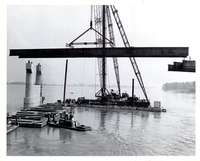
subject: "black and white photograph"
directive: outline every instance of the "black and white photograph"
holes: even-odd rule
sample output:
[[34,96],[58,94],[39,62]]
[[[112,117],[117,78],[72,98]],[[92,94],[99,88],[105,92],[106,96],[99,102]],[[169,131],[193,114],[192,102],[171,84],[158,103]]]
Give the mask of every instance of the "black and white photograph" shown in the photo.
[[102,2],[92,1],[87,3],[76,1],[72,3],[62,3],[50,1],[22,2],[4,1],[2,9],[2,49],[1,72],[6,77],[1,80],[1,115],[3,130],[2,160],[12,160],[21,157],[46,157],[50,160],[58,159],[50,156],[61,157],[65,159],[95,159],[87,157],[93,156],[98,159],[118,159],[119,155],[122,159],[153,160],[157,157],[162,160],[177,157],[181,160],[198,160],[198,119],[199,115],[198,98],[198,56],[200,52],[200,0],[191,1],[187,0],[180,1],[154,0],[150,1],[144,0],[130,1]]

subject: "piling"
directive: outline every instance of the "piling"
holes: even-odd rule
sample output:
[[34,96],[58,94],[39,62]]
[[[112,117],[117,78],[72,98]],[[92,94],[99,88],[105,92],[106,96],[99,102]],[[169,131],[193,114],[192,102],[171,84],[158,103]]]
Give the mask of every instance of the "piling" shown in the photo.
[[132,107],[134,107],[134,79],[132,79]]
[[68,60],[66,60],[66,64],[65,73],[64,86],[63,100],[63,102],[65,102],[65,98],[66,90],[66,86],[67,74]]

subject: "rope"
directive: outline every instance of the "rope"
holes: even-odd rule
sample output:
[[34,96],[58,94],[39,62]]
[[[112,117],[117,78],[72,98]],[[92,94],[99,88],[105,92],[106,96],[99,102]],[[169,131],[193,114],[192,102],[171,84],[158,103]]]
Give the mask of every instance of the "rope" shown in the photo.
[[155,86],[158,82],[159,80],[160,82],[160,80],[164,75],[167,71],[164,71],[163,73],[153,86],[150,88],[154,88]]
[[[36,59],[40,62],[43,62],[40,64],[43,64],[47,66],[48,67],[49,67],[55,71],[63,76],[64,74],[64,73],[57,70],[51,66],[48,65],[42,61],[38,59]],[[79,83],[81,82],[73,76],[75,75],[73,75],[68,69],[68,73],[69,72],[71,76],[72,76],[74,77],[70,77],[68,74],[68,78],[74,80]],[[65,66],[63,62],[60,60],[58,61],[62,62],[63,66]]]

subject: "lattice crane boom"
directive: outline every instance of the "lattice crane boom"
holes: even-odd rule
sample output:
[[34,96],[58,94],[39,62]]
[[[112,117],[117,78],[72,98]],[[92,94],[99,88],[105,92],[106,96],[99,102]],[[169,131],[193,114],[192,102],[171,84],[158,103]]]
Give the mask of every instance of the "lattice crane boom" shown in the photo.
[[[130,45],[124,29],[118,14],[118,12],[115,7],[116,6],[112,5],[110,6],[114,17],[117,25],[125,47],[131,47]],[[138,67],[137,63],[134,57],[129,57],[131,63],[133,68],[138,81],[144,94],[147,101],[149,101],[147,95],[144,85],[141,75],[141,74]]]
[[[106,15],[108,24],[108,28],[110,40],[112,43],[112,47],[115,47],[115,39],[114,34],[113,25],[110,12],[109,6],[107,4],[106,9]],[[117,57],[113,57],[113,61],[114,67],[116,78],[118,89],[120,97],[121,95],[120,84],[119,69],[118,61]]]

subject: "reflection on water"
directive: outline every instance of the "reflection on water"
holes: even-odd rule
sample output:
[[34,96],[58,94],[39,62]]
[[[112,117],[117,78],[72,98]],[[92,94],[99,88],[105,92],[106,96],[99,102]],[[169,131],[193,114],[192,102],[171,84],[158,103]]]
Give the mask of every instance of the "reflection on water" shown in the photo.
[[69,140],[67,139],[71,140],[72,136],[72,131],[69,130],[66,132],[61,129],[59,129],[59,132],[60,140]]
[[100,129],[105,129],[105,119],[107,112],[104,110],[105,111],[101,110],[100,113],[100,126],[99,124]]
[[92,127],[92,131],[86,132],[82,132],[70,130],[69,129],[57,128],[46,126],[40,129],[38,128],[23,128],[19,127],[18,129],[7,135],[7,156],[31,156],[29,155],[39,156],[116,156],[128,155],[135,156],[155,156],[159,155],[174,156],[190,156],[195,155],[195,102],[195,98],[191,93],[190,95],[182,94],[165,93],[161,91],[156,91],[161,94],[158,96],[163,96],[161,101],[167,110],[167,113],[159,113],[155,112],[122,110],[95,109],[84,107],[78,107],[74,109],[75,115],[75,119],[81,123]]

